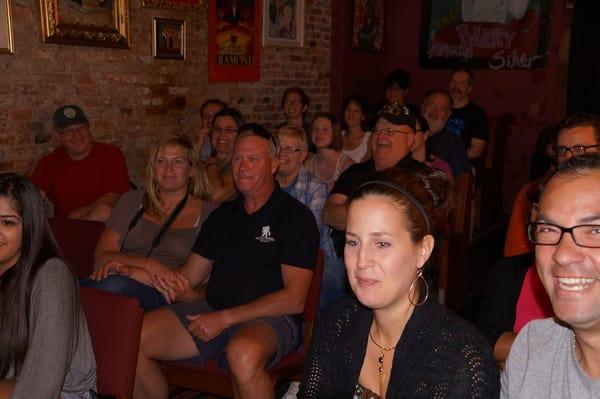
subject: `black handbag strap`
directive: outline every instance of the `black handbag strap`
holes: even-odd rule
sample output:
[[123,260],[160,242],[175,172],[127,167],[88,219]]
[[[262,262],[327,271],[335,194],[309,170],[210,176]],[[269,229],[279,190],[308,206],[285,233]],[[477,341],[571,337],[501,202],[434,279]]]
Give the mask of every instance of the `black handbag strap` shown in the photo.
[[[159,245],[164,235],[168,230],[179,215],[185,206],[187,202],[189,194],[187,192],[184,197],[178,204],[172,212],[158,233],[152,241],[151,246],[145,257],[149,257],[155,248]],[[130,222],[127,230],[121,244],[120,252],[122,252],[125,244],[126,239],[129,233],[139,222],[143,215],[145,210],[142,204]]]

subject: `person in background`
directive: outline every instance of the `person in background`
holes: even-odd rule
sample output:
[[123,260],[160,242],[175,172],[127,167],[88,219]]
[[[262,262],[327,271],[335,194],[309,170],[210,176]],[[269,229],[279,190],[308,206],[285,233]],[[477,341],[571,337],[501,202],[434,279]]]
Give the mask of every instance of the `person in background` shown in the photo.
[[425,118],[418,114],[416,117],[416,126],[414,143],[411,147],[412,157],[416,160],[425,163],[428,167],[441,170],[447,175],[451,182],[453,182],[453,178],[452,171],[447,162],[431,153],[431,148],[426,144],[429,137],[429,126]]
[[324,254],[324,268],[319,305],[320,312],[328,305],[347,293],[347,281],[342,259],[336,255],[331,234],[331,228],[322,222],[322,212],[327,196],[327,186],[303,167],[302,162],[306,158],[308,146],[304,134],[300,128],[290,126],[280,128],[277,133],[281,146],[279,168],[276,177],[283,191],[300,201],[310,209],[315,217],[320,234],[320,247]]
[[236,193],[236,191],[231,170],[231,164],[233,153],[233,146],[240,127],[244,124],[244,120],[240,112],[234,108],[225,108],[216,113],[213,119],[213,126],[211,132],[211,138],[214,154],[205,163],[207,174],[209,180],[212,193],[212,202],[219,204],[232,198]]
[[332,189],[335,182],[342,172],[343,172],[353,163],[352,159],[342,152],[343,142],[340,125],[336,117],[328,113],[320,113],[316,115],[311,124],[311,131],[310,138],[312,143],[316,149],[316,154],[309,158],[305,162],[305,168],[328,186],[328,192]]
[[380,113],[382,106],[395,104],[399,106],[405,106],[413,113],[418,113],[419,109],[417,105],[408,102],[407,99],[410,83],[410,75],[405,69],[397,69],[388,74],[384,82],[385,96],[385,101],[378,109]]
[[441,305],[424,277],[435,243],[433,233],[439,222],[445,220],[452,203],[451,186],[443,171],[428,169],[417,172],[393,168],[373,175],[356,189],[349,198],[344,258],[350,285],[355,296],[348,296],[328,308],[318,321],[313,335],[298,398],[404,398],[412,397],[435,398],[498,398],[499,376],[489,345],[475,329]]
[[358,163],[370,159],[371,155],[370,148],[370,142],[371,132],[367,131],[368,115],[368,102],[362,95],[352,95],[345,100],[343,106],[342,134],[343,140],[343,151],[347,156],[351,158],[354,163]]
[[145,187],[128,193],[121,197],[108,220],[96,247],[95,254],[94,271],[90,279],[82,280],[80,284],[139,299],[144,310],[149,311],[166,304],[165,298],[150,283],[156,274],[179,267],[185,262],[204,221],[215,207],[210,201],[211,193],[204,167],[196,155],[193,144],[187,136],[171,135],[163,138],[152,149],[146,170]]
[[307,136],[310,131],[310,126],[305,120],[310,104],[310,97],[299,87],[290,87],[285,90],[281,100],[281,104],[284,113],[285,121],[276,126],[276,129],[287,125],[291,125],[302,128]]
[[54,138],[61,146],[38,161],[32,173],[32,180],[46,198],[50,200],[54,206],[54,216],[88,220],[105,221],[110,214],[112,208],[121,194],[129,190],[129,179],[126,162],[121,150],[115,146],[94,141],[91,138],[89,121],[81,108],[76,105],[66,105],[57,109],[53,115]]
[[449,92],[452,99],[452,112],[446,124],[446,128],[462,140],[467,151],[468,158],[472,161],[479,159],[483,156],[486,143],[488,139],[489,131],[487,116],[484,110],[473,102],[470,97],[474,81],[474,76],[471,70],[463,66],[453,70],[450,76],[449,88]]
[[537,271],[551,302],[555,317],[531,321],[520,332],[513,343],[502,377],[501,398],[550,398],[573,399],[597,397],[599,392],[600,364],[598,357],[600,350],[600,290],[598,276],[600,269],[600,202],[600,156],[596,152],[573,157],[559,164],[557,171],[544,182],[538,204],[534,212],[534,222],[528,225],[528,236],[534,245]]
[[203,102],[200,108],[201,120],[201,126],[195,133],[195,143],[201,159],[202,161],[206,161],[211,155],[213,150],[212,147],[210,133],[211,132],[214,115],[222,109],[227,107],[226,103],[216,98],[212,98]]
[[432,151],[450,165],[454,178],[463,173],[470,172],[471,168],[465,147],[460,139],[450,131],[445,128],[448,119],[451,113],[451,98],[449,94],[440,90],[432,90],[425,95],[422,106],[421,111],[429,126],[430,132],[428,141]]
[[0,174],[0,399],[29,399],[33,398],[90,399],[95,398],[96,370],[94,355],[84,313],[80,304],[77,283],[70,269],[62,258],[49,226],[43,201],[37,189],[30,180],[12,173]]

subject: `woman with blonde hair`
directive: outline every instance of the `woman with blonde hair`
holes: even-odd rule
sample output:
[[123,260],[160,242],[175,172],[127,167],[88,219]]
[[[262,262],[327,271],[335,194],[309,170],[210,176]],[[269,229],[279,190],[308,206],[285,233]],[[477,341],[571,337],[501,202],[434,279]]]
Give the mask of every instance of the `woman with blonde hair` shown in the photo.
[[204,166],[197,156],[192,142],[187,136],[172,135],[164,138],[152,149],[146,171],[145,188],[124,194],[114,208],[96,247],[94,270],[90,280],[83,280],[82,284],[137,298],[146,312],[166,304],[161,294],[151,286],[152,279],[158,273],[177,268],[185,262],[203,221],[214,208],[214,204],[210,202],[211,192]]

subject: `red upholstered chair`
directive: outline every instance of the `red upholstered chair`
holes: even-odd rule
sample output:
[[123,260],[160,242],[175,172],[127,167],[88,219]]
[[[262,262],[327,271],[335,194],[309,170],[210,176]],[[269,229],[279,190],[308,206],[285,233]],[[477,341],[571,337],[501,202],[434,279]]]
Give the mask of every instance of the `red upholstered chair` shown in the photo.
[[78,278],[88,277],[93,270],[94,253],[97,242],[104,228],[104,223],[93,221],[57,218],[53,218],[49,220],[52,231],[66,259],[69,263]]
[[100,395],[112,396],[118,399],[124,399],[132,397],[143,316],[143,312],[136,299],[126,297],[88,287],[81,287],[81,300],[91,338],[97,366],[97,390]]
[[[176,362],[165,362],[163,365],[169,384],[189,389],[227,397],[233,397],[233,390],[228,372],[221,369],[217,364],[217,358],[212,358],[202,366],[192,364],[180,361]],[[270,369],[269,373],[274,387],[284,380],[301,374],[307,355],[314,322],[318,312],[321,283],[323,272],[323,252],[319,250],[317,261],[302,316],[305,322],[305,330],[302,344],[299,350],[288,354],[282,358],[280,362]]]

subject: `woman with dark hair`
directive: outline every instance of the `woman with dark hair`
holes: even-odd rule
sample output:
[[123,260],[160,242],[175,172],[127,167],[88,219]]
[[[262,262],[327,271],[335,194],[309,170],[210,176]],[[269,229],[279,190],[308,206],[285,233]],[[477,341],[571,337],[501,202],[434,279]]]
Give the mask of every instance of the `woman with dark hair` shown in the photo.
[[340,125],[336,117],[328,113],[320,113],[316,115],[311,124],[311,130],[310,139],[316,150],[316,154],[306,160],[304,165],[307,170],[323,182],[328,185],[328,193],[332,189],[335,182],[340,175],[344,171],[353,163],[352,159],[342,152],[343,146],[343,142]]
[[137,298],[146,312],[166,304],[165,299],[151,284],[152,279],[157,273],[168,272],[182,265],[187,257],[204,221],[215,207],[210,201],[210,189],[204,168],[198,157],[191,140],[187,136],[173,135],[164,137],[152,150],[146,170],[145,188],[127,193],[120,198],[107,221],[106,226],[96,246],[94,272],[89,280],[82,280],[81,284],[127,296]]
[[231,167],[234,142],[240,127],[245,123],[241,113],[237,109],[226,107],[216,113],[213,119],[213,124],[211,132],[211,140],[214,153],[205,163],[206,169],[212,192],[212,202],[219,204],[232,198],[236,193]]
[[288,125],[299,127],[303,129],[308,136],[309,130],[309,126],[305,120],[310,104],[310,97],[299,87],[289,87],[283,93],[281,101],[281,105],[284,113],[285,121],[275,127],[278,128]]
[[39,398],[92,398],[96,380],[96,370],[94,356],[85,318],[80,304],[77,284],[73,275],[62,258],[48,224],[43,201],[36,187],[27,178],[10,173],[0,175],[0,399]]
[[355,296],[345,298],[328,308],[317,323],[312,339],[308,362],[299,394],[300,398],[453,398],[498,398],[499,376],[489,345],[475,329],[444,308],[430,289],[424,274],[435,244],[433,234],[445,220],[451,204],[451,189],[449,181],[441,171],[428,169],[421,172],[412,172],[400,169],[391,169],[373,175],[372,179],[358,187],[349,199],[344,256],[349,282]]
[[367,99],[360,95],[352,95],[345,100],[342,108],[343,112],[342,130],[343,144],[343,152],[348,156],[356,163],[368,160],[371,156],[369,141],[371,136],[371,132],[367,131],[368,105]]

